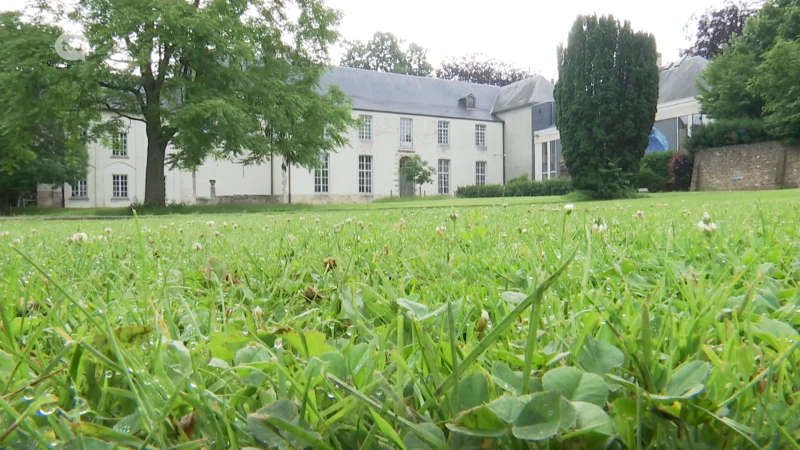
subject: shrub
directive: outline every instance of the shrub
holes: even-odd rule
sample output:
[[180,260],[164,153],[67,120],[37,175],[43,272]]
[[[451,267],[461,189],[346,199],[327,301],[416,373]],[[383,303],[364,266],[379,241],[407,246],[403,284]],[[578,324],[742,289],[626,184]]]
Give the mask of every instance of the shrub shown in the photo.
[[679,152],[672,155],[669,166],[669,170],[672,184],[675,190],[688,191],[691,185],[693,165],[691,156],[685,152]]
[[646,188],[651,192],[664,192],[672,190],[672,179],[669,169],[670,162],[675,152],[671,151],[662,151],[660,152],[647,152],[642,159],[640,165],[640,170],[636,180],[636,186],[633,188]]
[[521,175],[510,180],[509,180],[508,184],[511,185],[522,183],[530,182],[530,178],[528,174],[523,174]]
[[759,118],[741,118],[737,119],[724,119],[716,120],[705,125],[692,128],[692,134],[687,142],[687,148],[693,153],[701,149],[762,142],[776,140],[775,136],[766,131],[763,120]]
[[511,197],[536,196],[557,196],[566,194],[573,191],[571,180],[568,178],[557,178],[557,179],[542,181],[518,181],[510,182],[506,185],[496,184],[462,186],[458,187],[455,193],[457,197],[470,198]]

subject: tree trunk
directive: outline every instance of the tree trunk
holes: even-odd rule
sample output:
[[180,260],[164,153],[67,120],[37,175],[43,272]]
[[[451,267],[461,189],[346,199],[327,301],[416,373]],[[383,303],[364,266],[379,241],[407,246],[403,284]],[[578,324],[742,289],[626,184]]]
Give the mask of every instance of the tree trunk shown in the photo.
[[160,138],[161,130],[153,130],[148,126],[147,134],[148,138],[147,160],[145,182],[145,197],[144,201],[145,205],[152,207],[164,207],[166,204],[164,184],[165,162],[165,157],[167,142]]
[[10,213],[10,195],[9,191],[0,190],[0,216],[9,215]]

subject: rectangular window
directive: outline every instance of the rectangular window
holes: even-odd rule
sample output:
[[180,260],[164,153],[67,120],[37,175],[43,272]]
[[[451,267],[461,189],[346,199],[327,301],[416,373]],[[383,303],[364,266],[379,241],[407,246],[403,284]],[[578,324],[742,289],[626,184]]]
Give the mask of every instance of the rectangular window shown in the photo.
[[446,159],[438,159],[438,194],[449,194],[450,192],[449,176],[450,170],[450,160]]
[[372,156],[368,155],[360,155],[359,158],[358,175],[359,193],[366,194],[372,194]]
[[556,148],[556,141],[550,141],[549,150],[549,170],[550,174],[549,178],[557,178],[557,168],[558,164]]
[[71,187],[71,194],[72,198],[84,198],[88,197],[88,185],[86,180],[77,180]]
[[478,147],[486,147],[486,125],[482,125],[478,124],[480,125],[475,125],[475,145]]
[[400,118],[400,143],[402,147],[412,147],[413,139],[413,124],[412,119],[404,118]]
[[486,185],[486,161],[476,161],[476,185]]
[[323,153],[320,157],[322,164],[321,168],[315,169],[314,182],[314,188],[316,193],[325,193],[329,192],[329,153]]
[[438,121],[437,135],[438,137],[438,144],[443,145],[449,145],[449,121]]
[[128,150],[127,133],[117,133],[112,140],[112,156],[119,157],[123,157],[128,155]]
[[112,198],[128,198],[128,175],[112,175]]
[[360,117],[361,123],[361,127],[359,130],[359,140],[372,140],[372,116],[366,115],[362,115],[358,117]]

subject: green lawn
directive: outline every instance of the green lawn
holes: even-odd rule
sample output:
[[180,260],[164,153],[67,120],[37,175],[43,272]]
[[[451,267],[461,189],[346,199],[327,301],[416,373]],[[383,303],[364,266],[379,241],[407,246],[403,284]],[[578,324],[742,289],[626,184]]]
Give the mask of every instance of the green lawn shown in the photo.
[[315,448],[502,449],[648,448],[701,449],[797,448],[800,437],[800,290],[800,197],[797,190],[738,193],[677,193],[611,202],[576,202],[573,211],[563,207],[576,197],[523,199],[432,199],[401,202],[269,209],[196,209],[189,215],[143,217],[137,220],[41,220],[40,216],[0,222],[0,448],[175,449]]
[[[564,196],[489,198],[456,198],[448,196],[435,196],[411,199],[396,197],[389,199],[383,199],[370,203],[306,205],[302,204],[206,205],[177,206],[145,211],[141,215],[210,214],[239,214],[262,213],[307,212],[377,210],[405,208],[439,208],[499,205],[503,203],[510,204],[578,203],[583,200],[578,196],[571,194]],[[615,201],[619,203],[646,206],[655,202],[677,201],[695,203],[743,200],[766,201],[780,201],[800,196],[800,190],[778,190],[773,191],[723,192],[696,192],[656,193],[644,195],[640,198]],[[127,208],[31,208],[14,209],[11,216],[22,217],[28,216],[63,217],[129,217],[133,215]],[[591,202],[599,204],[604,202]]]

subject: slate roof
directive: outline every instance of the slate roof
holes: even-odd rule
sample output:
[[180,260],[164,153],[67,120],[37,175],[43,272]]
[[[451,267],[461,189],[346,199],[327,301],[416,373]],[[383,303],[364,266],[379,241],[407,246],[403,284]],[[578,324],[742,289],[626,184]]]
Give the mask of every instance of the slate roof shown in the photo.
[[494,106],[493,113],[497,113],[535,104],[554,101],[553,90],[554,92],[554,85],[542,76],[536,75],[536,76],[519,81],[500,88],[500,92]]
[[676,62],[668,63],[660,72],[658,104],[696,97],[699,93],[696,86],[696,81],[701,79],[700,77],[702,73],[708,65],[709,61],[699,56],[685,57]]
[[[502,87],[455,81],[334,66],[321,79],[321,87],[337,84],[353,102],[353,108],[357,110],[489,121],[500,121],[495,114],[516,108],[554,101],[554,84],[539,75]],[[662,68],[659,75],[659,104],[696,97],[698,93],[696,82],[709,63],[705,58],[696,57],[685,57]],[[460,100],[470,94],[476,98],[476,109],[466,109]]]
[[[500,121],[491,112],[499,92],[499,87],[447,80],[342,67],[332,67],[323,76],[320,84],[325,87],[332,84],[338,85],[353,102],[353,108],[357,110],[433,116],[445,118],[456,118],[489,121]],[[461,105],[459,100],[470,94],[476,98],[476,109],[470,110]]]

